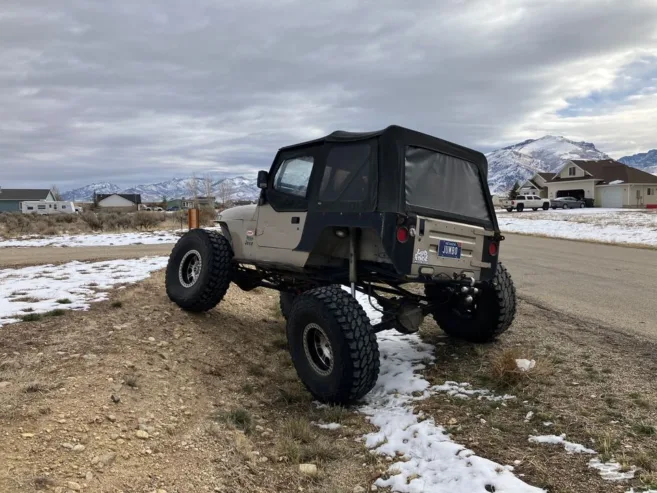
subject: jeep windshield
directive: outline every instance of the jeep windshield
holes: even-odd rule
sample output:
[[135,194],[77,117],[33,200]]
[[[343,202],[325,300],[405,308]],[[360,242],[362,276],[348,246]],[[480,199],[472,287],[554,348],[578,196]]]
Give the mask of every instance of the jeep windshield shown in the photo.
[[484,182],[481,178],[479,168],[473,163],[428,149],[414,146],[406,146],[405,155],[405,197],[407,209],[431,217],[459,220],[463,220],[488,227],[492,226],[491,215],[485,197]]

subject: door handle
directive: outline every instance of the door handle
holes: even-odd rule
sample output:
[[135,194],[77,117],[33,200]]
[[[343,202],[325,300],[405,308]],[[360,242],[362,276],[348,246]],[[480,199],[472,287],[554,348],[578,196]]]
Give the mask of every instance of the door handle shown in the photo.
[[296,216],[295,216],[291,218],[291,223],[294,224],[299,224],[300,222],[300,217]]

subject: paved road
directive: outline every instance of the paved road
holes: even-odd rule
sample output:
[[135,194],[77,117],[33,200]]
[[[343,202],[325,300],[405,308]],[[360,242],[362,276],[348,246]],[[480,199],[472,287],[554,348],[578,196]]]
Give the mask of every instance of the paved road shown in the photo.
[[501,259],[509,268],[521,298],[577,317],[596,321],[606,326],[617,328],[625,332],[632,331],[657,339],[657,251],[571,241],[506,234],[501,250]]
[[154,255],[168,256],[174,244],[166,244],[162,245],[139,245],[95,247],[70,247],[66,248],[58,247],[4,248],[0,248],[0,267],[13,267],[51,263],[56,264],[76,260],[84,261],[118,259],[123,258],[135,258]]

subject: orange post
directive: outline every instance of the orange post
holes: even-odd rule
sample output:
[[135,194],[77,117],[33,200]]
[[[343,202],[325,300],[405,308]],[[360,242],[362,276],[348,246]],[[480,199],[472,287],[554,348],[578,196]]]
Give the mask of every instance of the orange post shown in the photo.
[[200,212],[198,208],[190,208],[188,211],[188,227],[191,231],[191,229],[196,229],[200,227],[200,220],[199,222],[200,216]]

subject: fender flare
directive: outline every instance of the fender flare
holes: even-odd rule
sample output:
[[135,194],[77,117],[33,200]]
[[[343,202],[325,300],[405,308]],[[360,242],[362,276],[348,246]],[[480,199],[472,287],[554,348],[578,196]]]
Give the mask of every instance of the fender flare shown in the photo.
[[227,238],[232,248],[234,248],[232,236],[226,222],[219,222],[219,226],[221,227],[221,231],[220,233]]

